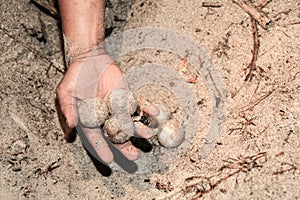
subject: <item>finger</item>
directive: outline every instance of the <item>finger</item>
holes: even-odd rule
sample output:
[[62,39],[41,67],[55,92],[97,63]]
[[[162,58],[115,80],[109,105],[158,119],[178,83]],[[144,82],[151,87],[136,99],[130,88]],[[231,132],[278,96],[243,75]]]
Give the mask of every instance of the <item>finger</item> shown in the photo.
[[132,121],[130,116],[125,114],[119,114],[112,117],[108,120],[105,123],[104,128],[105,132],[113,143],[119,143],[115,145],[128,160],[136,160],[138,157],[138,151],[136,147],[135,147],[128,141],[130,137],[134,135],[134,125]]
[[127,141],[129,142],[127,142],[123,144],[119,144],[115,145],[122,153],[127,159],[133,161],[133,160],[137,160],[139,156],[139,154],[138,149],[131,144],[131,142]]
[[134,122],[135,128],[135,130],[136,134],[146,139],[150,139],[152,136],[153,138],[154,132],[153,130],[142,123],[140,122]]
[[77,108],[76,104],[76,100],[72,97],[72,93],[65,92],[58,88],[57,91],[57,95],[62,113],[64,114],[67,123],[70,128],[74,128],[77,125],[78,121]]
[[[151,128],[157,128],[165,122],[171,117],[171,113],[169,108],[165,105],[161,103],[162,104],[155,103],[157,104],[152,104],[151,110],[152,109],[153,111],[151,112],[150,113],[152,114],[147,113],[146,114],[146,116],[149,122],[150,122],[149,125]],[[152,115],[155,113],[156,115]],[[158,112],[156,110],[157,108]],[[148,114],[148,117],[147,115]],[[155,110],[155,112],[154,111]]]
[[96,152],[99,157],[105,162],[107,163],[111,163],[113,160],[113,155],[102,134],[101,130],[97,128],[91,129],[83,127],[81,127],[82,130],[85,136],[92,147]]
[[159,115],[160,111],[159,108],[154,104],[150,103],[143,106],[145,107],[141,108],[144,110],[142,111],[148,114],[148,115],[155,116]]
[[78,123],[78,120],[77,107],[73,104],[69,105],[65,105],[65,111],[62,110],[62,111],[64,114],[66,118],[67,123],[70,128],[74,128]]

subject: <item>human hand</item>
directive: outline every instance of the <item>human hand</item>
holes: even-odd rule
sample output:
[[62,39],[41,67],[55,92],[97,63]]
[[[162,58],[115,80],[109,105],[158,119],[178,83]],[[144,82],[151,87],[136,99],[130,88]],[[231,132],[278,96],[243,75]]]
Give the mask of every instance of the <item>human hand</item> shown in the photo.
[[[108,95],[116,88],[127,88],[126,83],[123,79],[123,74],[119,68],[105,51],[100,49],[97,49],[92,52],[82,54],[73,60],[70,64],[67,72],[57,88],[57,94],[61,109],[66,118],[68,126],[72,128],[76,126],[81,130],[89,143],[103,162],[110,163],[113,159],[113,154],[103,135],[103,130],[99,128],[90,128],[82,126],[78,119],[78,105],[84,100],[89,98],[100,97],[106,100]],[[138,158],[138,150],[129,142],[124,142],[126,143],[115,145],[123,154],[128,160],[134,160]],[[147,139],[153,136],[153,131],[145,126],[141,125],[136,128],[135,133]],[[143,110],[153,117],[159,114],[159,110],[154,106],[146,106]],[[133,124],[128,121],[123,123]]]

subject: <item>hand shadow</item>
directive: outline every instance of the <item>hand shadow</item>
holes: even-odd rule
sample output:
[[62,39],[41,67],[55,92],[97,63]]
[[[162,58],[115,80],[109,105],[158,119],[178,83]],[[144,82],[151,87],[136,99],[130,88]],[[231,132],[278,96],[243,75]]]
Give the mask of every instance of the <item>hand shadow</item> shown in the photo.
[[[73,143],[76,139],[77,132],[76,128],[69,128],[66,122],[66,119],[63,114],[60,108],[58,99],[56,97],[55,101],[55,105],[59,121],[61,127],[64,133],[65,140],[69,143]],[[110,176],[112,172],[110,168],[106,165],[101,162],[100,162],[95,158],[91,154],[86,148],[84,145],[83,146],[86,151],[88,156],[89,156],[98,172],[102,174],[102,175],[106,177]]]
[[[104,162],[103,162],[94,149],[91,145],[80,127],[81,126],[77,126],[77,131],[83,145],[94,164],[96,168],[102,175],[107,176],[108,174],[108,176],[112,173],[111,170],[108,165]],[[138,167],[136,163],[133,161],[128,160],[105,136],[104,138],[113,154],[114,158],[114,161],[125,171],[129,173],[133,173],[137,171]],[[110,172],[107,172],[109,168]]]
[[[105,163],[101,160],[96,152],[92,147],[83,133],[80,127],[74,128],[73,129],[69,128],[66,122],[66,119],[63,114],[60,108],[59,103],[56,97],[55,104],[57,113],[60,125],[64,133],[65,138],[68,143],[73,143],[76,139],[77,132],[80,137],[83,146],[98,172],[102,174],[103,176],[107,177],[111,175],[112,171],[110,167]],[[116,163],[125,171],[129,173],[135,173],[138,169],[138,165],[133,161],[128,160],[111,142],[108,138],[104,137],[105,140],[109,146],[113,154],[115,163]],[[137,137],[132,137],[130,140],[134,146],[140,149],[141,151],[146,153],[151,151],[153,148],[152,146],[146,139]]]
[[62,129],[64,133],[64,137],[67,142],[69,143],[73,143],[75,141],[76,137],[76,129],[74,128],[69,128],[67,124],[66,119],[61,110],[58,99],[56,97],[55,101],[55,105],[57,113],[57,114],[61,128]]

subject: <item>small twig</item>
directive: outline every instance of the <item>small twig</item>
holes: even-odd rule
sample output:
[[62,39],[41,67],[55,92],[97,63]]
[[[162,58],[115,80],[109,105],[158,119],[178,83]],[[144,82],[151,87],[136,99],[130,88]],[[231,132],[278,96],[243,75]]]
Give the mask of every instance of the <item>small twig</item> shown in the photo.
[[251,21],[253,32],[253,45],[252,58],[250,63],[247,68],[249,68],[249,71],[247,75],[246,76],[245,81],[251,81],[253,77],[253,72],[256,68],[256,63],[258,55],[259,47],[259,43],[257,27],[256,22],[253,17],[252,19],[251,17]]
[[274,24],[274,22],[264,13],[259,10],[253,5],[249,3],[246,3],[242,0],[233,0],[233,2],[240,6],[240,7],[260,24],[264,29],[268,29],[272,27]]
[[257,7],[261,9],[262,8],[266,6],[266,5],[272,1],[273,0],[262,0],[262,1]]
[[242,111],[251,110],[261,102],[272,94],[275,90],[274,87],[273,89],[262,96],[254,101],[249,103],[248,105],[242,107],[241,109],[246,108],[248,108]]
[[251,124],[251,126],[255,126],[257,125],[253,122],[256,118],[255,117],[249,118],[245,115],[243,114],[240,116],[246,121],[240,122],[239,122],[242,126],[242,128],[240,132],[243,138],[245,139],[247,138],[247,134],[248,135],[252,136],[252,132],[247,131],[247,129]]
[[275,155],[275,157],[279,157],[284,155],[285,154],[284,151],[281,151]]
[[277,18],[279,15],[283,14],[288,15],[290,11],[291,13],[292,9],[288,9],[288,10],[278,12],[280,13],[275,14],[273,18]]
[[43,168],[43,172],[46,173],[50,172],[59,167],[60,167],[60,164],[57,163],[61,160],[60,158],[56,161],[52,162],[48,164]]
[[[179,193],[184,190],[189,188],[190,187],[198,184],[202,182],[204,178],[205,180],[209,179],[215,176],[208,177],[210,178],[200,176],[196,177],[186,178],[188,179],[186,180],[191,179],[193,179],[190,181],[183,186],[179,188],[177,188],[170,192],[162,196],[155,198],[155,200],[162,200],[167,199]],[[214,176],[220,175],[220,173],[219,173],[216,175]],[[194,178],[195,178],[197,179],[193,180]]]
[[298,169],[296,165],[294,164],[292,164],[284,162],[285,163],[280,164],[283,165],[289,166],[289,168],[285,169],[278,170],[272,174],[275,175],[284,174],[285,173],[293,170],[294,172]]
[[240,128],[230,128],[229,131],[228,135],[231,135],[234,131],[238,131],[242,132],[243,131],[243,127],[238,127]]
[[[222,183],[231,177],[241,172],[246,173],[250,171],[254,168],[262,167],[257,161],[261,158],[265,158],[265,162],[267,159],[267,153],[265,152],[261,152],[257,154],[252,156],[248,156],[246,157],[240,156],[236,159],[231,158],[227,161],[224,162],[230,163],[223,166],[219,169],[220,172],[214,175],[208,177],[202,176],[195,176],[187,178],[186,179],[187,183],[184,184],[184,186],[177,188],[170,192],[164,195],[154,199],[158,200],[162,200],[171,198],[173,196],[182,192],[185,194],[192,192],[196,192],[196,195],[191,199],[198,199],[204,195],[209,193],[211,192]],[[223,174],[225,169],[230,169],[235,170],[225,176],[220,178],[214,182],[213,182],[212,178],[218,177],[219,176]],[[200,184],[204,182],[208,184],[208,188],[203,187],[199,188]]]
[[202,5],[202,7],[207,7],[218,8],[224,6],[219,2],[203,2]]
[[58,16],[58,12],[56,8],[42,0],[31,0],[32,2],[38,5],[46,10],[53,16],[56,18]]
[[254,120],[256,120],[256,117],[248,118],[245,114],[241,113],[243,114],[239,113],[240,117],[242,117],[243,120],[238,122],[239,127],[235,128],[231,128],[229,129],[229,133],[228,133],[229,135],[236,131],[238,131],[238,134],[241,134],[244,140],[245,140],[247,135],[251,136],[254,134],[250,131],[247,131],[247,129],[249,126],[253,126],[256,127],[256,123],[255,125]]
[[213,7],[207,7],[207,11],[204,17],[205,20],[207,17],[207,16],[212,15],[216,13],[212,8]]
[[50,68],[53,67],[59,72],[63,74],[65,72],[58,67],[54,65],[52,61],[51,61],[46,57],[43,55],[37,50],[32,47],[21,40],[17,38],[11,34],[10,33],[7,29],[0,27],[0,31],[1,31],[9,37],[13,39],[14,41],[18,43],[22,46],[30,51],[36,56],[38,57],[46,63],[49,64],[49,67],[47,71],[49,71]]
[[243,84],[231,94],[231,98],[234,98],[241,90],[245,85],[245,82],[243,82]]
[[261,10],[264,6],[268,4],[271,0],[264,0],[260,3],[258,7],[256,7],[249,2],[246,3],[242,0],[234,0],[232,1],[241,7],[241,8],[251,16],[251,23],[253,31],[253,44],[252,57],[251,61],[247,67],[249,70],[245,78],[245,81],[251,81],[253,77],[253,72],[256,68],[256,62],[258,57],[259,47],[258,31],[257,24],[255,23],[259,23],[264,29],[268,29],[274,25],[274,22],[264,14]]
[[300,24],[300,21],[298,21],[289,23],[283,25],[283,27],[287,27],[287,26]]
[[[223,6],[220,2],[203,2],[202,5],[202,7],[206,7],[207,8],[207,12],[204,17],[205,20],[208,15],[213,15],[215,12],[214,13],[213,8],[219,8]],[[212,12],[212,13],[210,12],[211,10]]]

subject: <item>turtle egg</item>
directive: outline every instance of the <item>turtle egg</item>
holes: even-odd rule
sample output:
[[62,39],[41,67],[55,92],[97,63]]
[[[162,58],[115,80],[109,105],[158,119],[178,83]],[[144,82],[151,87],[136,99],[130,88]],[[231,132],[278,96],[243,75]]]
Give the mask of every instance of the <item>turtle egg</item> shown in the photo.
[[158,133],[158,137],[159,143],[163,146],[167,148],[173,148],[177,147],[183,142],[185,138],[185,134],[184,131],[180,125],[181,124],[176,121],[177,120],[171,119],[162,124]]
[[129,113],[131,116],[137,109],[138,103],[134,96],[132,94],[130,90],[123,88],[119,88],[121,89],[116,89],[110,93],[110,94],[107,98],[107,104],[109,108],[109,110],[111,114],[122,113]]
[[107,120],[106,120],[104,125],[104,129],[109,138],[111,142],[118,144],[123,143],[129,140],[132,135],[133,137],[134,133],[134,125],[130,116],[125,114],[117,114],[113,116],[112,116]]
[[78,111],[79,119],[82,125],[86,127],[93,128],[101,126],[104,123],[108,116],[109,111],[104,99],[100,98],[101,97],[97,97],[95,98],[90,98],[83,100],[80,104],[78,108]]

